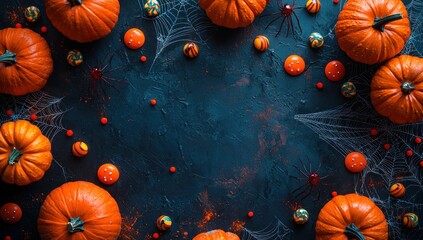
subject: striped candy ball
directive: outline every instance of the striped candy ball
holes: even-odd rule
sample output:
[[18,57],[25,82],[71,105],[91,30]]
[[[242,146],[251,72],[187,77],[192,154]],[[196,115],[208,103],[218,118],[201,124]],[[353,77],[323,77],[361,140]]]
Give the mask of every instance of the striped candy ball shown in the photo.
[[314,14],[318,12],[319,12],[319,11],[321,7],[321,5],[320,0],[308,0],[306,3],[306,8],[308,12]]
[[160,5],[158,1],[156,0],[149,0],[145,3],[144,8],[144,9],[146,13],[149,17],[155,17],[159,15],[160,13]]
[[268,48],[270,43],[269,42],[268,38],[264,36],[260,35],[256,37],[254,41],[254,46],[257,50],[262,51],[266,51]]
[[303,224],[307,222],[309,218],[309,214],[308,211],[302,208],[300,208],[295,211],[293,215],[293,219],[296,224]]
[[67,56],[67,60],[68,64],[72,66],[76,66],[80,65],[83,61],[83,56],[81,52],[77,50],[72,50],[68,52]]
[[193,42],[189,42],[184,45],[183,51],[184,55],[190,58],[193,58],[197,57],[199,53],[199,49],[197,45]]
[[26,19],[30,22],[35,22],[39,19],[40,15],[40,11],[37,7],[33,6],[30,6],[26,8],[24,14]]
[[403,215],[403,225],[408,228],[415,228],[418,224],[418,216],[416,214],[412,213],[407,213]]
[[172,221],[170,217],[165,215],[161,215],[161,216],[157,218],[156,224],[159,230],[165,231],[169,229],[170,229],[171,225],[172,225]]
[[405,194],[405,188],[403,184],[399,183],[396,183],[391,186],[389,191],[391,196],[392,196],[396,198],[400,198],[404,196]]
[[77,157],[82,157],[86,155],[87,155],[88,151],[88,145],[86,143],[79,141],[78,141],[73,144],[72,149],[73,154]]
[[324,44],[324,38],[320,33],[316,32],[312,32],[308,38],[310,46],[313,48],[319,48],[323,46]]

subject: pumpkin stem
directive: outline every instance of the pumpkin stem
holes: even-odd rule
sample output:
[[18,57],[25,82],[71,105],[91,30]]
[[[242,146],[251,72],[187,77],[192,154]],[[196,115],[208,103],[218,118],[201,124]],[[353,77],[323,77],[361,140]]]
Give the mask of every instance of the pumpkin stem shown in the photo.
[[5,63],[7,65],[11,65],[15,63],[16,63],[16,54],[11,52],[7,50],[6,50],[4,54],[0,55],[0,61],[1,63]]
[[78,218],[70,218],[68,223],[67,224],[67,229],[69,233],[73,233],[77,232],[84,231],[84,222],[79,218],[81,217],[76,217]]
[[79,5],[83,4],[82,3],[82,0],[68,0],[68,1],[71,5],[73,7]]
[[11,153],[8,158],[8,163],[9,165],[13,165],[18,162],[21,155],[24,155],[19,150],[14,147]]
[[405,82],[401,84],[401,89],[403,93],[407,95],[411,93],[415,88],[411,82]]
[[392,21],[398,20],[403,18],[403,15],[399,13],[397,14],[390,15],[382,18],[375,17],[374,22],[372,25],[373,28],[378,30],[382,32],[384,31],[384,26],[388,23]]
[[366,239],[362,233],[360,231],[358,227],[353,223],[346,227],[346,228],[344,232],[345,235],[347,235],[348,239],[362,240],[366,240]]

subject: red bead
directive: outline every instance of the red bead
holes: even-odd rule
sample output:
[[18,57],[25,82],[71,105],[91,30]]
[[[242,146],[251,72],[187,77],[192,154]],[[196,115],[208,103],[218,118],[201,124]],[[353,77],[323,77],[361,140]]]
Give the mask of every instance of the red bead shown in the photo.
[[413,155],[413,151],[411,150],[407,150],[406,153],[407,156],[410,157]]
[[318,82],[316,85],[317,89],[323,89],[324,86],[322,82]]
[[415,143],[418,144],[419,144],[423,141],[422,140],[420,137],[416,137],[415,139]]
[[9,117],[13,115],[13,111],[10,109],[6,111],[7,116],[9,116]]
[[147,61],[147,57],[143,55],[143,56],[140,57],[140,61],[142,62],[146,62]]
[[41,28],[41,32],[43,33],[47,33],[48,30],[47,27],[43,26]]
[[37,120],[38,117],[34,114],[31,114],[30,117],[31,120],[33,121]]
[[339,0],[333,0],[333,1],[334,4],[338,4],[339,2]]
[[5,236],[4,240],[12,240],[11,236]]
[[333,198],[334,197],[338,195],[339,194],[335,191],[334,190],[331,194]]
[[154,238],[152,239],[159,239],[159,234],[157,233],[153,233],[152,237]]
[[421,168],[422,166],[423,168],[423,160],[421,160],[419,164]]
[[66,131],[66,135],[69,137],[73,136],[73,131],[69,129],[69,130]]
[[383,146],[385,150],[389,150],[391,146],[389,145],[391,144],[385,143],[387,144],[383,144],[385,145]]
[[18,23],[16,23],[15,28],[22,28],[22,24]]
[[157,102],[156,99],[151,99],[150,102],[151,105],[154,106],[158,103]]
[[254,216],[254,212],[250,211],[250,213],[249,211],[247,215],[250,219],[251,218]]
[[376,129],[371,129],[370,132],[371,137],[372,136],[376,136],[378,134],[378,130]]
[[176,171],[176,167],[173,166],[169,168],[169,172],[171,173],[175,173]]
[[100,120],[101,124],[106,125],[108,123],[108,119],[106,117],[102,117]]

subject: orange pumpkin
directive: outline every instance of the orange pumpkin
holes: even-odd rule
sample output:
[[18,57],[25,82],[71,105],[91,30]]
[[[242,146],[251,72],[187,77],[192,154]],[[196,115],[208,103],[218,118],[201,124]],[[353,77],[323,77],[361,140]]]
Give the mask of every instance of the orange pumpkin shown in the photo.
[[208,232],[202,233],[199,234],[192,239],[193,240],[217,240],[215,239],[224,240],[240,240],[240,238],[235,234],[230,232],[226,232],[222,230],[218,229],[217,230],[213,230]]
[[25,185],[41,179],[49,168],[52,160],[51,148],[51,144],[48,138],[42,134],[40,129],[35,125],[25,120],[18,120],[15,122],[7,122],[0,126],[0,174],[3,181],[10,184]]
[[372,104],[377,112],[381,115],[387,117],[392,121],[399,124],[417,122],[423,119],[423,59],[421,58],[407,55],[401,55],[390,60],[375,73],[371,82],[371,91],[370,95]]
[[364,196],[353,193],[354,194],[339,195],[330,200],[320,211],[316,225],[316,240],[336,239],[377,240],[388,240],[388,224],[382,211],[375,204],[372,200]]
[[41,239],[48,240],[53,239],[68,240],[77,239],[106,240],[117,239],[121,230],[121,216],[118,205],[112,196],[105,190],[89,182],[80,181],[66,183],[50,192],[46,198],[41,208],[37,222],[38,231]]
[[52,24],[56,29],[69,39],[82,43],[89,42],[100,39],[110,34],[117,21],[120,10],[119,0],[46,0],[45,5],[46,13]]
[[43,37],[29,29],[25,28],[7,28],[0,31],[0,92],[17,96],[37,91],[44,87],[53,70],[53,63],[49,46]]
[[336,24],[335,33],[338,39],[339,47],[346,52],[349,57],[355,61],[367,64],[373,64],[382,62],[393,57],[401,51],[411,32],[410,25],[406,8],[401,0],[392,0],[388,1],[382,0],[348,0],[340,13]]
[[267,0],[199,0],[200,6],[205,10],[207,15],[214,24],[225,27],[230,28],[240,28],[245,27],[251,24],[257,16],[261,14],[269,1]]

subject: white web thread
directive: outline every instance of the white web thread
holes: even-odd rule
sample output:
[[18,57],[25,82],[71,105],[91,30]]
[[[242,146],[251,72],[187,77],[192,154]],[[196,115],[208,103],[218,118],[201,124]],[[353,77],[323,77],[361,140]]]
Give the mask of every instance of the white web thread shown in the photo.
[[[28,94],[24,96],[15,97],[8,95],[0,95],[0,124],[10,121],[15,121],[20,119],[27,120],[38,126],[44,135],[52,141],[56,134],[66,130],[62,124],[62,119],[66,110],[61,110],[61,103],[63,98],[57,98],[40,91]],[[66,181],[66,174],[64,168],[57,160],[53,159],[56,164],[60,167]],[[31,114],[35,114],[38,118],[34,121],[30,120]],[[12,109],[12,115],[8,116],[5,112]]]
[[243,229],[243,233],[242,240],[285,240],[290,239],[290,235],[294,232],[290,229],[278,219],[276,218],[277,222],[275,226],[271,225],[269,225],[265,228],[261,230],[255,231],[250,230],[246,228]]
[[[207,46],[206,41],[207,43],[206,33],[215,30],[216,28],[206,16],[204,10],[201,9],[197,0],[159,0],[161,11],[160,15],[154,18],[145,18],[152,20],[154,25],[157,41],[156,54],[149,70],[151,73],[152,68],[163,51],[167,47],[178,42],[185,42],[192,41]],[[139,0],[138,1],[141,11],[144,12],[143,3]]]
[[411,26],[411,33],[410,37],[406,43],[401,53],[403,54],[407,54],[416,56],[423,57],[423,5],[423,1],[419,0],[413,0],[406,5],[408,13]]

